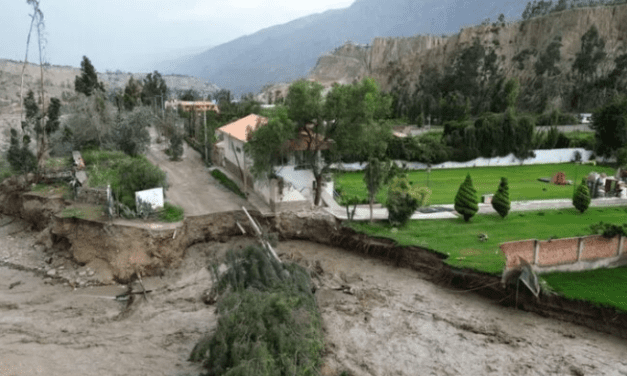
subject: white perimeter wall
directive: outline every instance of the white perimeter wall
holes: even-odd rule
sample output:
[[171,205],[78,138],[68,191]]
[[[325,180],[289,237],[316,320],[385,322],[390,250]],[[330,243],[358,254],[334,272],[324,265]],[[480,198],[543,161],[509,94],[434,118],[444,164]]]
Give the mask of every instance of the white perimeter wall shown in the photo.
[[[465,162],[446,162],[436,165],[431,165],[431,169],[459,168],[497,166],[527,165],[540,164],[566,163],[574,160],[576,151],[581,152],[581,160],[586,163],[594,152],[580,148],[570,148],[566,149],[534,150],[536,157],[527,159],[523,161],[518,160],[512,153],[505,157],[485,158],[479,158]],[[342,169],[348,171],[358,171],[364,169],[367,163],[350,163],[348,164],[338,164],[332,165],[333,168]],[[404,162],[409,169],[419,170],[427,168],[427,164],[416,162],[395,161],[399,166]]]
[[[311,200],[314,198],[313,186],[314,176],[311,170],[296,170],[293,166],[287,165],[289,166],[283,166],[277,169],[277,175],[281,176],[284,180],[292,185],[296,191],[298,191],[303,196]],[[333,182],[327,182],[323,185],[323,189],[333,197],[333,189],[334,185]]]

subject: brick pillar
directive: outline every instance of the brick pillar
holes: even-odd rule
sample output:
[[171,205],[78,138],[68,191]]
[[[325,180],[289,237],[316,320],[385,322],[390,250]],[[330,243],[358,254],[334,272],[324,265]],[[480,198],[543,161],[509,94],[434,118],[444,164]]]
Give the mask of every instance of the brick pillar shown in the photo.
[[536,265],[537,265],[539,257],[539,252],[540,244],[538,240],[536,239],[535,238],[534,245],[534,255],[533,264]]
[[577,261],[580,261],[583,249],[584,243],[584,239],[583,237],[579,237],[578,240],[578,246],[577,257]]

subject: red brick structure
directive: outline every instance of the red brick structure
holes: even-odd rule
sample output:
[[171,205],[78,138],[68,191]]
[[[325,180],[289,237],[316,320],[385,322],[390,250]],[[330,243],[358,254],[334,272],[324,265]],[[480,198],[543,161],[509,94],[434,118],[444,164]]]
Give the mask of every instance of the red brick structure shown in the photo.
[[534,265],[541,267],[557,266],[575,264],[585,264],[585,262],[595,262],[601,260],[607,260],[611,263],[620,257],[627,257],[627,238],[618,236],[608,239],[600,235],[593,235],[585,237],[556,239],[541,241],[535,239],[502,243],[500,247],[506,258],[506,271],[520,265],[519,257]]
[[539,241],[539,248],[537,264],[544,266],[545,265],[555,265],[567,263],[572,263],[578,261],[578,250],[579,238],[566,238],[562,239],[554,239],[546,241]]
[[554,184],[561,185],[565,185],[567,184],[565,172],[557,172],[553,177],[551,181]]
[[608,239],[600,235],[595,235],[584,238],[584,244],[581,257],[582,260],[588,260],[593,259],[613,257],[618,255],[619,237]]

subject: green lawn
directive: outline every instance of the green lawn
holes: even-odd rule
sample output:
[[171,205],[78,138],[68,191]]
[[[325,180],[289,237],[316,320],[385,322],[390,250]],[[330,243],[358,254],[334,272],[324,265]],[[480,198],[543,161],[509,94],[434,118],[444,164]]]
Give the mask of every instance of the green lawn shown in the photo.
[[[508,177],[510,201],[518,201],[544,199],[572,198],[573,192],[573,186],[560,186],[541,182],[536,179],[543,177],[551,177],[556,173],[563,170],[567,179],[580,182],[582,177],[593,171],[600,173],[604,172],[609,175],[615,175],[615,168],[587,165],[579,165],[571,163],[560,164],[495,167],[483,167],[459,169],[442,169],[432,170],[429,176],[424,170],[408,172],[408,177],[410,181],[422,186],[428,186],[433,192],[429,204],[453,204],[455,195],[467,173],[471,175],[479,199],[481,194],[495,193],[501,177]],[[363,172],[350,172],[335,175],[336,190],[344,195],[354,195],[364,200],[367,198],[367,191],[363,179]],[[387,189],[383,187],[377,196],[377,202],[384,202],[387,197]]]
[[[384,222],[371,223],[353,223],[349,225],[356,230],[372,236],[389,238],[394,240],[401,245],[416,245],[450,255],[445,262],[453,266],[472,269],[500,275],[505,267],[505,258],[499,247],[500,243],[517,240],[559,238],[590,235],[589,225],[602,221],[606,223],[622,224],[627,221],[627,207],[609,207],[607,208],[590,208],[583,215],[573,208],[568,209],[511,213],[504,219],[497,215],[476,215],[467,224],[462,218],[435,220],[412,220],[405,227],[395,231]],[[478,240],[478,233],[486,233],[489,239],[483,243]]]
[[600,304],[613,306],[621,309],[627,312],[627,268],[616,268],[614,269],[600,269],[588,271],[566,273],[562,272],[546,274],[542,276],[549,284],[554,289],[561,294],[569,298],[585,300]]

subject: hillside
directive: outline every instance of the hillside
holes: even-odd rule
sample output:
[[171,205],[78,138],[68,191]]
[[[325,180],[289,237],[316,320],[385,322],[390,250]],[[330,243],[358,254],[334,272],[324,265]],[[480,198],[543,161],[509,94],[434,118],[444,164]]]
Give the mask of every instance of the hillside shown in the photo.
[[[309,77],[323,83],[348,82],[368,76],[374,77],[385,91],[394,90],[398,95],[413,96],[422,81],[434,74],[445,74],[449,68],[453,69],[456,59],[477,40],[487,51],[495,51],[498,70],[505,78],[516,77],[520,80],[523,93],[532,96],[534,91],[543,93],[547,98],[528,98],[529,106],[542,100],[551,105],[565,109],[574,108],[572,101],[579,99],[572,95],[584,97],[589,88],[598,89],[602,83],[607,90],[625,78],[624,65],[620,60],[627,50],[625,39],[627,32],[627,5],[618,5],[568,10],[515,23],[477,26],[463,29],[458,33],[449,37],[419,36],[404,38],[375,38],[370,45],[359,45],[348,43],[319,58]],[[593,29],[597,29],[599,38],[604,45],[604,57],[587,77],[572,66],[582,50],[582,36]],[[553,56],[554,68],[540,75],[537,68],[548,60],[547,56]],[[584,109],[593,105],[590,99],[579,105]],[[585,82],[590,87],[582,87]]]
[[[14,113],[19,112],[21,74],[23,63],[4,59],[0,59],[0,113]],[[80,69],[68,66],[45,66],[44,81],[47,98],[54,97],[63,98],[74,93],[74,81],[76,76],[81,74]],[[218,90],[217,86],[200,78],[178,75],[164,75],[163,77],[168,87],[173,94],[177,92],[192,89],[205,96]],[[98,73],[99,79],[104,83],[107,90],[123,89],[131,75],[136,79],[142,79],[147,75],[144,73],[107,72]],[[24,92],[39,90],[40,72],[38,65],[29,63],[26,68],[24,82]]]
[[268,83],[287,82],[306,76],[315,65],[318,57],[349,41],[356,43],[368,43],[375,37],[409,36],[421,33],[441,34],[457,32],[461,26],[478,23],[487,17],[495,18],[502,12],[509,18],[519,17],[525,4],[520,2],[508,1],[414,0],[396,0],[384,2],[380,0],[358,0],[348,8],[329,11],[301,18],[288,23],[271,27],[218,46],[194,57],[158,67],[165,73],[178,73],[202,77],[210,80],[219,86],[230,90],[237,95],[249,92],[257,92]]

